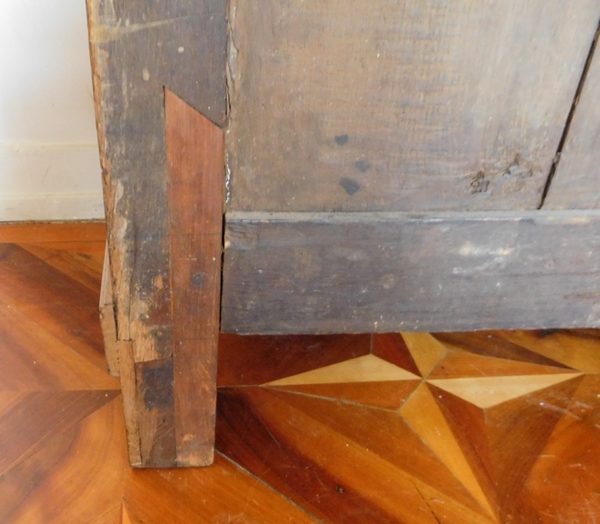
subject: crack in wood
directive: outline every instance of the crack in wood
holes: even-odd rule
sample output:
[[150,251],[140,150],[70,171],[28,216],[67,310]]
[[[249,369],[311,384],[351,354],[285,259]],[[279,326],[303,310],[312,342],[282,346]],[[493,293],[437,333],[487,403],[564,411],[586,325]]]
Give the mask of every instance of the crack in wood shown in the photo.
[[582,73],[565,125],[550,171],[543,189],[539,204],[537,209],[542,209],[544,205],[554,179],[569,133],[582,92],[585,85],[589,70],[593,61],[600,33],[600,19],[593,39],[590,48]]

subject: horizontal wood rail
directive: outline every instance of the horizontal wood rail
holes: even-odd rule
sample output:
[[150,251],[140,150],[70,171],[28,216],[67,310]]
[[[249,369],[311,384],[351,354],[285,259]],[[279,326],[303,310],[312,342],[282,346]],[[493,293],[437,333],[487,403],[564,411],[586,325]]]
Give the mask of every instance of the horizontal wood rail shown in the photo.
[[465,213],[227,213],[226,224],[221,330],[228,332],[273,334],[467,330],[489,328],[506,329],[600,326],[600,211],[545,211]]

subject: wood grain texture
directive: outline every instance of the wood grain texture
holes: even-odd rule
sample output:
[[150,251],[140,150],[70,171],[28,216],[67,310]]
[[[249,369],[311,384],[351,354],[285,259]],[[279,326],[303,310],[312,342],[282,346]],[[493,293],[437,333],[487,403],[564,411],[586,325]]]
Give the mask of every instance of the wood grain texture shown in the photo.
[[267,486],[241,470],[238,466],[222,456],[217,454],[212,468],[179,470],[143,470],[129,471],[127,475],[123,503],[133,524],[157,524],[165,522],[176,524],[186,524],[194,522],[243,522],[272,523],[291,522],[301,524],[313,523],[315,520]]
[[71,264],[74,268],[66,273],[48,264],[19,245],[13,244],[0,244],[0,299],[9,307],[24,314],[56,338],[101,369],[106,369],[101,333],[98,321],[98,311],[99,289],[91,290],[70,276],[77,271],[78,264],[74,258]]
[[[99,524],[118,524],[117,516],[121,508],[120,498],[123,490],[124,471],[127,465],[124,442],[124,427],[120,401],[115,399],[99,408],[89,403],[90,409],[96,409],[92,414],[75,421],[71,428],[49,428],[49,435],[46,441],[3,475],[0,491],[0,518],[1,522],[25,524],[75,522]],[[68,416],[76,416],[70,410]],[[4,435],[13,434],[5,430]],[[15,427],[8,430],[15,433]]]
[[167,89],[166,94],[166,127],[169,180],[168,186],[171,252],[171,283],[173,322],[173,359],[174,401],[176,433],[176,464],[182,466],[198,466],[212,464],[214,457],[214,433],[216,402],[216,373],[219,332],[224,190],[224,140],[223,131]]
[[594,0],[567,2],[551,0],[489,2],[432,0],[425,2],[378,0],[369,2],[267,1],[260,4],[235,0],[228,9],[231,32],[229,63],[231,115],[228,138],[228,157],[232,180],[231,211],[388,211],[537,209],[600,16],[600,8]]
[[[8,524],[61,524],[65,522],[92,524],[117,524],[132,522],[144,524],[237,521],[277,523],[288,521],[306,523],[314,521],[298,508],[231,462],[219,455],[214,467],[202,470],[135,472],[129,467],[122,404],[116,379],[107,375],[105,366],[95,366],[95,346],[82,350],[88,339],[82,335],[75,351],[64,337],[56,338],[51,332],[63,333],[62,317],[51,315],[56,311],[50,305],[58,304],[67,312],[74,309],[69,300],[94,312],[87,322],[98,324],[97,307],[98,283],[94,293],[85,294],[77,277],[86,258],[74,255],[95,252],[93,263],[99,281],[104,250],[86,245],[95,242],[101,245],[105,240],[85,242],[94,231],[96,225],[56,225],[43,229],[50,241],[36,236],[41,225],[34,224],[18,228],[25,242],[12,247],[22,256],[8,274],[5,266],[0,278],[1,297],[14,300],[0,303],[0,468],[0,522]],[[36,246],[53,244],[50,251],[36,251],[38,258],[28,249],[34,240]],[[125,374],[121,379],[124,387],[136,386]],[[102,338],[97,329],[95,344],[101,346]],[[46,311],[45,323],[40,324],[40,311]],[[49,252],[61,251],[60,244],[65,250],[49,259]],[[45,287],[50,276],[58,285]],[[138,398],[133,393],[124,400]],[[134,371],[136,365],[132,364],[126,369]],[[123,355],[133,355],[130,348]]]
[[489,214],[460,213],[413,215],[394,213],[315,214],[307,213],[236,213],[227,215],[222,306],[222,330],[226,332],[278,334],[293,333],[341,333],[447,330],[544,328],[600,325],[599,284],[600,217],[597,212],[523,212]]
[[17,243],[21,244],[36,243],[52,243],[59,242],[64,243],[75,242],[81,245],[89,242],[104,243],[106,239],[106,224],[103,222],[77,222],[55,223],[32,222],[28,223],[6,223],[0,224],[0,242],[5,243]]
[[593,50],[593,54],[585,80],[566,139],[549,191],[544,204],[544,209],[596,209],[600,207],[600,171],[598,167],[600,160],[600,56],[597,51],[597,43],[600,33],[599,28]]
[[[147,524],[211,522],[306,523],[480,523],[513,524],[594,522],[600,514],[600,398],[600,330],[491,331],[474,333],[406,334],[367,335],[255,337],[221,336],[218,452],[211,468],[141,470],[128,467],[122,408],[116,381],[84,355],[82,337],[77,351],[50,334],[51,313],[42,326],[37,313],[57,300],[66,303],[65,288],[51,288],[48,293],[35,294],[49,274],[31,272],[32,263],[15,265],[27,278],[0,279],[2,297],[21,296],[23,301],[0,305],[0,521],[4,524]],[[341,363],[349,376],[363,378],[350,369],[372,349],[374,355],[418,378],[389,382],[266,386],[270,383],[311,371],[324,382],[323,367]],[[483,409],[430,383],[434,380],[481,378],[471,389],[490,394],[489,380],[495,378],[498,398],[506,398],[505,380],[532,377],[531,388],[541,378],[568,374],[581,375]],[[71,293],[79,295],[81,287],[65,268],[63,283],[72,282]],[[82,295],[92,311],[97,312],[94,296]],[[49,266],[57,279],[61,271]]]
[[[266,375],[277,376],[277,383],[251,387],[252,381],[220,389],[216,447],[300,505],[322,522],[385,522],[478,523],[587,522],[597,517],[600,501],[594,494],[599,485],[597,446],[598,427],[593,421],[599,410],[597,371],[593,371],[597,354],[576,351],[579,344],[600,351],[598,330],[565,330],[557,332],[506,332],[458,333],[446,344],[445,335],[413,334],[376,335],[372,350],[400,370],[408,368],[423,374],[400,405],[383,405],[374,391],[389,395],[387,382],[373,382],[365,390],[359,374],[364,356],[343,361],[346,372],[355,366],[357,373],[333,395],[320,395],[337,377],[334,365],[330,377],[322,367],[305,374],[302,388],[276,385],[294,380],[293,373],[285,373],[278,360],[285,359],[285,352],[258,363]],[[443,385],[472,380],[470,396],[457,396],[438,386],[441,375],[448,378]],[[412,358],[422,350],[429,355],[429,365],[419,372]],[[549,356],[560,357],[576,354],[578,367],[567,367]],[[498,400],[485,406],[476,405],[482,395]],[[396,382],[398,394],[414,380]],[[249,350],[243,346],[237,347],[241,358]],[[230,357],[236,366],[234,345]],[[304,357],[309,361],[314,357],[307,352]],[[519,392],[511,386],[519,381]],[[434,344],[443,350],[432,351]]]
[[100,321],[103,335],[105,354],[109,373],[114,376],[119,376],[119,363],[115,314],[115,310],[113,301],[112,282],[112,277],[110,271],[108,244],[106,247],[101,283],[99,307],[100,311]]
[[[119,341],[130,342],[135,369],[132,376],[142,379],[165,365],[163,378],[168,381],[173,371],[174,320],[171,300],[174,281],[170,264],[177,241],[170,233],[173,208],[169,206],[167,144],[165,129],[165,87],[213,122],[223,126],[226,107],[225,71],[226,51],[226,0],[178,1],[168,3],[120,0],[115,1],[89,0],[88,11],[98,130],[103,176],[117,334]],[[155,447],[149,442],[142,445],[141,464],[167,466],[176,464],[175,448],[165,443]],[[149,424],[147,434],[157,436],[165,413],[150,413],[144,404],[140,405],[139,417]],[[153,387],[159,388],[153,396],[163,398],[158,404],[168,411],[167,404],[173,403],[173,391],[167,392],[158,380],[154,385],[136,384],[132,391],[147,392]]]

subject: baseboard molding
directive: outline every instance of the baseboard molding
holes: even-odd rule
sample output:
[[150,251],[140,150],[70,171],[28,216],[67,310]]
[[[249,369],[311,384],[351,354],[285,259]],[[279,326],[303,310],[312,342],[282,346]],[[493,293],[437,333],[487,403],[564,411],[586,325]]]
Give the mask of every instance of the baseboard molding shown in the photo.
[[575,211],[531,211],[460,213],[226,213],[226,224],[222,300],[221,331],[245,334],[307,334],[415,331],[465,331],[483,329],[512,329],[600,327],[600,210]]
[[87,193],[24,194],[8,195],[0,195],[0,222],[36,220],[40,221],[53,220],[77,220],[100,219],[104,218],[103,197],[101,192]]

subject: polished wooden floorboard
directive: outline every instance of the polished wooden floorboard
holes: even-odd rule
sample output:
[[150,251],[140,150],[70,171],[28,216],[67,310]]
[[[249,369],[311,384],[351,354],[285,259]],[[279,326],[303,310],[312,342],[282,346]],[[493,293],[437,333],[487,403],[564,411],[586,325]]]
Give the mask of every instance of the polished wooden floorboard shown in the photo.
[[600,523],[600,332],[593,330],[332,336],[239,337],[222,334],[220,341],[216,463],[211,468],[180,470],[133,470],[127,465],[125,433],[118,380],[107,375],[98,318],[98,301],[106,232],[101,224],[0,225],[0,523],[90,523],[101,524],[226,523],[474,523]]

